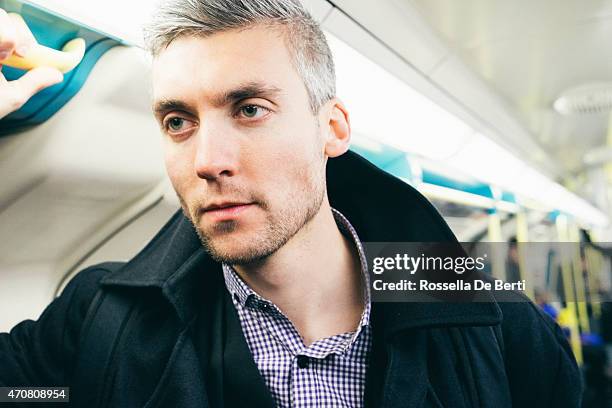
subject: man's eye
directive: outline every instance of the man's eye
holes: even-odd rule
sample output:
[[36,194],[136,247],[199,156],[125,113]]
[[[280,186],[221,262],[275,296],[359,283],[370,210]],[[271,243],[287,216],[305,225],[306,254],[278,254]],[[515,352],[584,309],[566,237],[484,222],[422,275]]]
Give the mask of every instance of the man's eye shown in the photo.
[[167,121],[167,125],[168,129],[172,131],[177,132],[181,131],[183,127],[185,124],[185,120],[179,117],[173,117]]
[[260,118],[268,113],[269,111],[268,109],[257,105],[244,105],[239,110],[239,114],[246,118],[251,119]]
[[163,121],[163,128],[165,132],[173,136],[177,135],[181,135],[186,133],[193,129],[197,124],[189,119],[185,119],[179,116],[170,116]]

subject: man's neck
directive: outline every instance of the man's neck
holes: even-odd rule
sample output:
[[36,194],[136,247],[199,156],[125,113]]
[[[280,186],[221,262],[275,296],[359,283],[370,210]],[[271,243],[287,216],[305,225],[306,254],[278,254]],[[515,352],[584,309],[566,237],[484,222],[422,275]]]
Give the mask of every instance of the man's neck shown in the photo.
[[364,307],[363,286],[358,253],[354,243],[339,231],[327,199],[325,199],[318,214],[280,249],[264,261],[255,265],[234,266],[237,272],[250,288],[276,305],[292,322],[307,345],[319,339],[355,330],[359,321]]

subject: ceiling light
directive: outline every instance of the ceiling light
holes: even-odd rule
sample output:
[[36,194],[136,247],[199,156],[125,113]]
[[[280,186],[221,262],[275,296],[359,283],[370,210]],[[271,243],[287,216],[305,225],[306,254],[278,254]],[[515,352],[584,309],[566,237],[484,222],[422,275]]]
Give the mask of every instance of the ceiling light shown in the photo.
[[605,113],[612,110],[612,83],[603,82],[605,83],[592,83],[583,85],[566,90],[554,101],[553,106],[557,112],[564,115],[577,114]]

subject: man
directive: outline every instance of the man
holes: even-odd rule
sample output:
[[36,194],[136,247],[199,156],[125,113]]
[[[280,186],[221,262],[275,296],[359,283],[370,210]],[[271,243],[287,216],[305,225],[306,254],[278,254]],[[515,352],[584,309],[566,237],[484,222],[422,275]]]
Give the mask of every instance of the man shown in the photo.
[[153,56],[153,109],[162,129],[166,169],[183,207],[138,256],[126,264],[106,263],[81,272],[35,322],[25,322],[0,338],[0,385],[70,385],[72,402],[77,406],[346,407],[580,406],[580,377],[571,352],[558,328],[530,303],[379,303],[371,303],[362,241],[456,241],[435,209],[412,188],[349,152],[350,124],[347,109],[335,95],[333,60],[320,28],[296,0],[176,0],[164,3],[146,30],[146,39]]

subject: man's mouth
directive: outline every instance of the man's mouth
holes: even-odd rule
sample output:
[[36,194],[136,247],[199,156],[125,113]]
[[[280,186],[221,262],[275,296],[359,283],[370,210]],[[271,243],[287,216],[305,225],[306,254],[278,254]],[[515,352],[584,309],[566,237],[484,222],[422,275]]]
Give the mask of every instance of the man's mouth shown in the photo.
[[213,203],[205,207],[202,211],[202,216],[216,222],[230,220],[236,218],[250,209],[255,206],[255,203],[235,202],[221,202],[217,203]]
[[203,209],[204,212],[213,211],[231,208],[234,207],[239,207],[252,204],[253,203],[235,202],[223,202],[219,203],[214,203],[207,206]]

